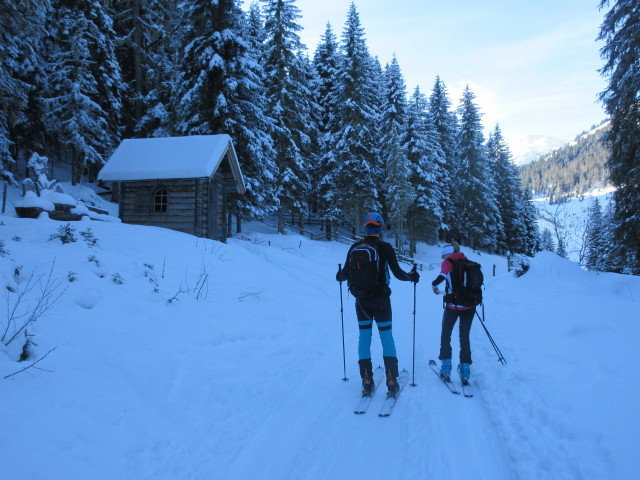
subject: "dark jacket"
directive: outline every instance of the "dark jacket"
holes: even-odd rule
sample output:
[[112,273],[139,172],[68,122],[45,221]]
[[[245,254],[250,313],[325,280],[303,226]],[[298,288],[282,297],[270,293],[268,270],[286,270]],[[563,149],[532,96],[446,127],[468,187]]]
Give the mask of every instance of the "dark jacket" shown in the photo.
[[394,250],[390,243],[381,240],[379,236],[369,235],[362,240],[353,244],[348,251],[344,266],[336,275],[336,281],[344,281],[348,280],[348,268],[350,259],[350,255],[353,248],[363,243],[366,243],[376,247],[379,253],[381,264],[379,284],[382,286],[380,291],[379,296],[388,296],[391,294],[389,269],[398,280],[405,281],[411,281],[409,274],[400,267]]

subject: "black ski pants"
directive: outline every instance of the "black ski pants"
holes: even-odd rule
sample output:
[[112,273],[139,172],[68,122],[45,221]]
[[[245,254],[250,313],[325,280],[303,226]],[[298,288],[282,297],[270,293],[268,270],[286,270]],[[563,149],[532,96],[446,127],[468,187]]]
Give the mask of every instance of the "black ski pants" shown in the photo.
[[442,324],[439,360],[452,359],[451,337],[453,329],[457,320],[460,319],[459,329],[460,351],[460,363],[472,363],[471,357],[470,338],[469,340],[471,326],[475,313],[475,308],[467,310],[459,310],[448,308],[444,309]]

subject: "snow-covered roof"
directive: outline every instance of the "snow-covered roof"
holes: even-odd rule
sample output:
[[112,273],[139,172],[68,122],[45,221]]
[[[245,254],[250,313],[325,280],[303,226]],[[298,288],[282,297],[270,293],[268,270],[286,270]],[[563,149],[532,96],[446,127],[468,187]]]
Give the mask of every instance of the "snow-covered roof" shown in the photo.
[[178,137],[168,137],[133,139],[127,139],[123,140],[99,174],[98,179],[105,181],[127,181],[161,179],[208,178],[214,174],[225,157],[229,158],[229,163],[240,193],[244,193],[244,182],[230,136],[225,134],[217,135],[201,135]]

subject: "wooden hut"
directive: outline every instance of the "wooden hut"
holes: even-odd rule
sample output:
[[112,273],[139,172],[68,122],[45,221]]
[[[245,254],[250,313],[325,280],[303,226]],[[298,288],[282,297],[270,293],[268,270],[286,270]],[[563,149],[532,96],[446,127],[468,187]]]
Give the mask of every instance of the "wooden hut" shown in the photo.
[[230,136],[223,134],[176,137],[127,139],[122,142],[99,173],[98,179],[105,182],[113,182],[114,197],[119,203],[119,217],[126,223],[164,227],[204,237],[223,241],[227,238],[225,196],[230,192],[243,194],[245,190],[244,181]]

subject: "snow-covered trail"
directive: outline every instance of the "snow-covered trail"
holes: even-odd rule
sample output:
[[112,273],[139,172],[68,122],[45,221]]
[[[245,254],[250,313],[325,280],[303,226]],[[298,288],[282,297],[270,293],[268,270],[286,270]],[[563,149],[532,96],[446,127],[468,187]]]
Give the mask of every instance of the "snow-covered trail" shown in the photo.
[[[559,417],[548,402],[554,401],[554,394],[538,376],[548,372],[522,372],[532,365],[527,349],[522,359],[518,350],[521,340],[512,322],[514,314],[536,326],[526,312],[513,312],[508,301],[497,308],[491,300],[505,294],[501,289],[515,280],[497,267],[498,277],[491,277],[492,259],[484,258],[489,299],[487,325],[510,362],[507,366],[500,364],[477,318],[472,329],[472,347],[474,351],[473,381],[478,385],[476,397],[470,399],[452,395],[439,382],[427,365],[429,358],[437,358],[442,310],[441,297],[434,296],[428,287],[438,271],[424,271],[417,292],[415,387],[407,386],[391,418],[378,418],[377,412],[385,393],[379,392],[367,414],[360,417],[351,413],[359,392],[356,351],[357,337],[353,299],[344,293],[348,383],[341,382],[341,349],[337,284],[320,310],[310,309],[307,320],[311,326],[328,321],[336,326],[326,339],[315,337],[327,349],[325,358],[303,370],[303,377],[292,379],[287,391],[287,400],[275,406],[264,405],[264,419],[255,436],[251,436],[230,464],[227,479],[256,478],[367,478],[504,479],[565,479],[600,478],[613,468],[607,452],[590,446],[590,439],[575,439],[574,426]],[[412,374],[413,310],[413,290],[411,284],[393,280],[394,332],[401,366]],[[383,360],[376,331],[372,348],[374,363]],[[455,365],[458,348],[456,328],[452,341]],[[584,454],[577,455],[572,447],[576,442],[583,443]],[[589,463],[580,463],[581,457],[591,455]],[[333,272],[326,269],[330,283]],[[540,348],[525,342],[528,348]]]
[[290,399],[278,408],[264,407],[265,418],[256,435],[249,440],[231,466],[226,479],[265,478],[315,479],[320,478],[426,478],[466,479],[470,477],[482,479],[511,479],[499,440],[477,400],[454,397],[437,383],[437,379],[418,375],[419,385],[414,388],[407,386],[391,418],[381,418],[376,415],[385,393],[379,392],[367,414],[361,416],[352,414],[359,390],[358,381],[354,376],[348,384],[340,384],[336,376],[322,374],[319,368],[293,388]]
[[[479,397],[470,399],[450,394],[427,366],[430,352],[437,352],[442,297],[435,297],[426,286],[430,272],[423,272],[423,282],[417,289],[416,387],[406,386],[391,418],[380,418],[377,414],[384,397],[384,385],[378,393],[366,415],[353,415],[353,409],[360,391],[356,357],[357,333],[353,300],[345,294],[345,332],[350,382],[341,382],[341,340],[339,330],[334,330],[329,338],[317,340],[326,345],[328,355],[323,361],[307,368],[306,375],[285,386],[288,399],[276,408],[264,404],[264,421],[256,435],[247,442],[229,469],[227,479],[262,478],[287,478],[306,479],[329,478],[435,478],[462,479],[513,479],[501,443]],[[395,280],[393,284],[394,333],[399,353],[401,368],[406,368],[412,375],[413,295],[412,285]],[[318,321],[340,323],[339,306],[328,298],[328,303],[339,307],[325,312],[311,312],[307,322],[312,325]],[[374,364],[382,361],[379,340],[375,331],[372,349]]]

